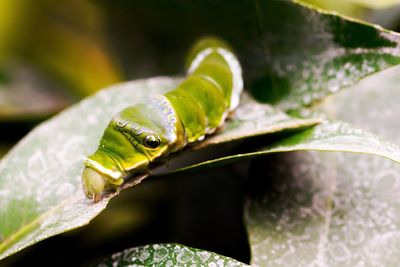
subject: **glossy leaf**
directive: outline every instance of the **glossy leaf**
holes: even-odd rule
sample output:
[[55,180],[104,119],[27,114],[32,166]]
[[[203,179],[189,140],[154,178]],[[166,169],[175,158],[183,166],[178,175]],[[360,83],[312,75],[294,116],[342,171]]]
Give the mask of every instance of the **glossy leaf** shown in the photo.
[[[255,163],[251,168],[249,176],[250,193],[246,202],[245,219],[252,251],[252,266],[356,266],[361,263],[367,266],[395,266],[399,263],[400,223],[399,194],[400,190],[400,165],[382,158],[345,153],[298,152],[267,157]],[[359,127],[375,132],[396,144],[400,144],[398,119],[400,91],[398,87],[400,68],[396,67],[381,74],[366,79],[357,85],[321,104],[319,108],[336,118],[348,121]],[[358,140],[354,143],[368,147],[371,142]],[[341,138],[332,136],[330,141]]]
[[281,133],[287,131],[299,130],[319,124],[322,120],[322,118],[311,118],[303,119],[291,117],[267,104],[258,103],[246,94],[243,94],[240,105],[231,116],[231,120],[229,120],[220,132],[216,135],[210,137],[196,145],[194,145],[193,150],[197,150],[212,145],[216,145],[237,140],[268,134]]
[[213,166],[217,166],[242,160],[254,158],[273,153],[310,150],[319,151],[330,151],[335,152],[340,151],[347,152],[368,154],[380,156],[394,161],[400,164],[400,147],[384,140],[370,133],[354,127],[346,123],[340,122],[326,121],[316,126],[311,128],[289,136],[280,140],[269,146],[254,152],[245,152],[205,161],[181,168],[179,171],[184,171]]
[[94,204],[84,197],[80,182],[80,177],[82,169],[82,158],[96,149],[103,130],[112,116],[123,108],[152,93],[161,93],[175,86],[175,80],[159,78],[118,85],[109,90],[104,91],[70,108],[36,128],[4,157],[0,163],[0,238],[2,242],[0,243],[1,259],[45,238],[86,224],[106,206],[109,198]]
[[[112,195],[97,203],[86,199],[81,188],[81,174],[83,167],[82,161],[83,157],[93,152],[97,146],[104,129],[112,116],[127,106],[132,105],[137,101],[156,93],[163,93],[174,88],[180,79],[160,78],[154,78],[116,85],[89,98],[66,110],[52,119],[42,124],[34,130],[6,155],[0,163],[0,258],[3,258],[45,238],[86,224],[94,217],[105,208]],[[239,116],[230,122],[220,140],[216,134],[214,141],[219,143],[256,135],[268,134],[312,126],[319,122],[315,119],[305,120],[292,118],[274,110],[270,106],[253,103],[249,100],[238,112]],[[141,176],[129,183],[125,187],[139,183],[145,177]],[[259,120],[262,114],[273,115],[265,120]],[[245,117],[239,113],[254,110]],[[228,136],[231,131],[233,136]],[[245,131],[240,126],[245,127]]]
[[[170,66],[170,62],[194,40],[206,34],[215,35],[226,39],[235,49],[243,66],[246,88],[252,91],[257,99],[277,105],[281,108],[287,110],[314,103],[328,95],[336,92],[355,83],[364,77],[400,63],[399,34],[385,30],[376,25],[368,24],[339,16],[335,13],[320,10],[291,1],[260,0],[252,1],[231,1],[227,0],[217,1],[205,0],[200,3],[191,1],[174,0],[163,6],[156,0],[143,2],[120,0],[114,1],[102,0],[113,15],[119,15],[112,22],[121,38],[131,34],[138,24],[143,26],[148,38],[132,38],[123,43],[119,44],[130,59],[141,55],[142,51],[132,50],[132,46],[145,47],[148,54],[158,55],[161,64]],[[158,40],[158,43],[146,43],[146,40]]]
[[215,253],[206,251],[177,244],[156,244],[152,245],[149,245],[128,249],[118,253],[114,254],[110,257],[101,261],[93,266],[116,266],[120,267],[135,266],[216,266],[243,267],[248,265],[239,262],[231,258],[219,255]]
[[[262,17],[265,34],[263,43],[270,58],[270,64],[264,64],[264,68],[267,74],[256,82],[254,92],[267,100],[272,101],[284,109],[294,109],[302,105],[308,105],[322,98],[327,95],[338,91],[353,84],[362,78],[375,72],[400,63],[399,52],[400,34],[383,30],[379,26],[351,21],[328,12],[319,12],[312,10],[306,10],[300,6],[292,5],[286,9],[287,14],[293,14],[291,18],[286,17],[282,26],[277,16],[283,16],[276,9],[289,4],[282,1],[271,1],[271,3],[260,1],[259,8],[262,12],[268,12]],[[278,35],[276,31],[284,29],[282,33]]]

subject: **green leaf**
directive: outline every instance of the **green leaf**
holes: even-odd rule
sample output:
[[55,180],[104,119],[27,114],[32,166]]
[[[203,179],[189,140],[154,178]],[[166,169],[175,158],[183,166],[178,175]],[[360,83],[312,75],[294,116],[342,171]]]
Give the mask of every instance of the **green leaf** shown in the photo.
[[[43,239],[86,224],[105,208],[112,194],[96,204],[84,197],[81,187],[81,174],[83,167],[81,160],[96,149],[102,133],[112,116],[124,108],[152,94],[163,93],[174,88],[180,80],[167,78],[155,78],[120,84],[103,91],[94,96],[84,100],[36,128],[4,157],[0,164],[0,238],[0,258],[3,258]],[[276,111],[267,105],[260,105],[249,99],[238,109],[236,119],[229,122],[227,131],[221,133],[221,138],[217,135],[202,147],[216,143],[230,142],[231,140],[309,127],[318,123],[319,119],[296,119]],[[147,176],[141,176],[125,184],[125,188],[137,184]],[[269,118],[261,118],[267,114]]]
[[177,244],[154,244],[128,249],[115,254],[108,258],[103,260],[95,265],[93,266],[115,266],[122,267],[135,265],[133,266],[230,266],[234,267],[249,266],[231,258],[219,255],[215,253],[206,251]]
[[[254,163],[249,174],[249,186],[250,190],[245,207],[245,220],[252,252],[252,264],[259,266],[355,266],[360,263],[370,266],[397,266],[399,261],[400,223],[399,193],[400,189],[400,165],[378,157],[344,153],[297,152],[270,156]],[[400,110],[398,100],[400,96],[399,83],[400,68],[396,67],[377,75],[364,80],[357,85],[342,93],[332,97],[318,107],[337,119],[345,120],[354,124],[358,127],[374,132],[396,144],[400,144],[398,117]],[[360,136],[347,144],[362,147],[363,152],[371,146],[371,142]],[[372,142],[374,149],[389,150],[397,154],[395,146],[382,143],[380,148],[377,142]],[[323,143],[338,141],[341,137],[332,136],[324,139]],[[287,148],[294,140],[280,145]],[[304,135],[299,141],[304,142]],[[323,124],[316,127],[324,128]]]
[[303,119],[292,117],[278,110],[267,104],[259,103],[244,93],[241,98],[240,105],[233,113],[230,120],[228,120],[222,131],[215,135],[208,138],[196,145],[191,149],[196,150],[207,147],[212,145],[216,145],[237,140],[242,140],[246,138],[252,138],[258,136],[269,134],[281,133],[289,131],[296,131],[316,125],[322,121],[322,118],[309,118]]
[[81,172],[83,168],[82,158],[95,150],[104,129],[112,116],[125,107],[138,101],[151,94],[162,93],[173,88],[177,84],[176,80],[165,78],[155,78],[114,86],[95,95],[66,110],[35,129],[9,152],[0,162],[0,253],[1,259],[43,239],[86,224],[94,217],[105,208],[111,196],[98,203],[93,203],[84,196],[81,187]]
[[178,171],[185,171],[214,166],[218,166],[246,159],[254,158],[273,153],[310,150],[319,151],[330,151],[337,152],[337,151],[367,154],[380,156],[394,161],[400,164],[400,147],[384,140],[370,133],[342,122],[325,121],[324,122],[312,128],[304,130],[298,133],[293,134],[257,151],[251,152],[245,152],[213,159],[190,165],[179,169]]
[[[141,41],[133,37],[120,45],[120,49],[129,48],[123,51],[134,59],[136,52],[130,48],[136,46],[149,48],[148,53],[158,55],[161,62],[169,66],[175,56],[185,49],[194,40],[206,34],[219,36],[231,43],[239,55],[244,70],[246,87],[251,90],[257,99],[277,105],[282,109],[288,110],[311,104],[330,94],[335,93],[369,75],[400,63],[400,34],[383,29],[379,26],[365,23],[340,16],[333,12],[323,11],[303,4],[290,1],[261,0],[251,1],[236,1],[222,0],[217,2],[209,0],[200,2],[176,0],[169,1],[167,5],[162,5],[156,0],[142,2],[121,0],[115,1],[101,0],[109,5],[106,9],[113,15],[118,15],[112,23],[122,37],[130,35],[135,25],[144,25],[144,31],[149,35]],[[158,40],[158,43],[142,43],[146,40]]]
[[[254,85],[253,91],[256,95],[265,100],[276,104],[283,109],[295,109],[302,105],[308,105],[312,103],[355,83],[364,77],[381,70],[400,63],[399,34],[385,30],[376,25],[357,22],[325,11],[308,9],[299,5],[295,5],[282,1],[260,1],[258,6],[263,27],[263,42],[268,60],[258,67],[259,72],[264,69],[265,73]],[[284,15],[278,11],[283,11]]]

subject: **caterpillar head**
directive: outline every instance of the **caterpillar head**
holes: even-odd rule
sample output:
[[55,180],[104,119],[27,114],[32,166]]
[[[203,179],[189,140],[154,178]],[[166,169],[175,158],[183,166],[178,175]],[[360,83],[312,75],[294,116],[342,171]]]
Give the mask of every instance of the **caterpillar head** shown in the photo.
[[86,196],[97,201],[100,199],[101,195],[104,190],[118,188],[123,182],[125,177],[134,174],[144,172],[152,161],[165,153],[168,147],[169,141],[165,136],[163,129],[153,123],[150,118],[149,114],[144,114],[144,112],[136,107],[131,107],[124,110],[114,118],[111,121],[105,130],[99,146],[96,152],[92,155],[84,159],[85,168],[82,175],[83,188]]

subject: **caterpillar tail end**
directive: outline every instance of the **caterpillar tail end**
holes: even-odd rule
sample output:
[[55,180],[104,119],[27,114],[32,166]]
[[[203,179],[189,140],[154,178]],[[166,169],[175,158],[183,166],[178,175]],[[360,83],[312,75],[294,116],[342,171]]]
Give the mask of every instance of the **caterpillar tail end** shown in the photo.
[[89,167],[85,167],[83,171],[82,178],[83,190],[87,198],[91,199],[95,202],[97,202],[101,200],[101,196],[106,186],[106,176],[93,169]]

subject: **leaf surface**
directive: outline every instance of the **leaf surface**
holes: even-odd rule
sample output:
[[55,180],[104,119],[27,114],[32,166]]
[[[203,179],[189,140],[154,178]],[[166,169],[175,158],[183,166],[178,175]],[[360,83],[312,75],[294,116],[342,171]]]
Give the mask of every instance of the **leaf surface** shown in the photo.
[[363,130],[355,127],[347,123],[336,121],[325,121],[322,123],[309,129],[293,134],[257,151],[240,153],[234,155],[224,156],[183,167],[177,171],[194,170],[198,168],[203,168],[213,166],[219,166],[225,164],[258,157],[268,154],[275,153],[310,150],[317,151],[347,152],[367,154],[380,156],[391,160],[400,163],[400,147],[392,143],[388,142],[377,136]]
[[[86,199],[81,188],[81,173],[83,169],[82,159],[95,151],[103,131],[111,118],[122,109],[154,94],[160,94],[173,89],[180,80],[162,77],[119,84],[114,86],[84,100],[44,123],[35,129],[6,155],[0,163],[0,258],[3,258],[39,241],[46,238],[86,224],[105,208],[113,193],[96,204]],[[243,102],[243,106],[238,109],[239,115],[229,123],[221,138],[215,135],[210,143],[205,143],[203,147],[216,143],[228,142],[239,139],[308,127],[316,124],[320,121],[313,119],[295,119],[275,110],[269,106],[259,104],[250,99]],[[141,176],[127,183],[124,187],[128,187],[138,183],[146,176]],[[253,110],[244,117],[239,113]],[[265,113],[270,115],[267,119],[261,118]]]
[[41,240],[54,235],[86,224],[94,217],[105,208],[111,196],[97,203],[93,203],[84,196],[81,186],[82,158],[96,149],[102,133],[111,117],[125,107],[134,103],[151,94],[160,93],[173,89],[177,81],[169,78],[155,78],[113,86],[67,109],[58,115],[37,127],[8,153],[0,162],[0,245],[1,259]]
[[120,267],[131,266],[221,266],[240,267],[249,266],[231,258],[219,255],[215,253],[206,251],[177,244],[155,244],[153,245],[149,245],[128,249],[118,253],[114,254],[110,257],[103,260],[94,266],[116,266]]
[[[356,266],[362,262],[366,266],[396,266],[399,260],[400,222],[399,194],[400,190],[400,165],[379,157],[345,153],[296,152],[294,153],[272,155],[254,162],[249,174],[249,192],[246,203],[245,220],[251,246],[253,266]],[[400,144],[398,119],[400,90],[398,86],[400,69],[397,67],[368,78],[338,95],[331,97],[319,105],[318,109],[323,110],[333,117],[350,122],[360,128],[376,133],[395,144]],[[365,151],[373,143],[360,136],[354,139],[347,137],[346,143],[354,148],[358,146]],[[375,148],[392,150],[396,145],[374,143]],[[341,138],[332,136],[325,140],[323,146]],[[286,142],[283,147],[292,142]],[[311,145],[321,145],[317,142]]]
[[[381,26],[366,23],[315,8],[299,1],[279,1],[271,0],[237,1],[224,0],[218,1],[206,0],[199,3],[191,1],[173,0],[167,5],[160,5],[158,0],[149,0],[144,3],[121,0],[112,1],[102,0],[111,14],[117,16],[112,22],[125,42],[117,45],[132,58],[143,52],[133,50],[129,47],[146,47],[149,54],[160,55],[158,60],[168,66],[173,59],[183,51],[196,39],[206,35],[213,35],[226,39],[235,49],[243,66],[246,86],[258,100],[276,105],[283,110],[291,110],[310,105],[357,82],[362,78],[400,63],[400,34],[383,29]],[[126,38],[137,25],[143,25],[147,38]],[[158,43],[146,43],[146,40],[158,40]],[[175,69],[181,69],[180,64]]]

